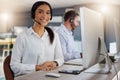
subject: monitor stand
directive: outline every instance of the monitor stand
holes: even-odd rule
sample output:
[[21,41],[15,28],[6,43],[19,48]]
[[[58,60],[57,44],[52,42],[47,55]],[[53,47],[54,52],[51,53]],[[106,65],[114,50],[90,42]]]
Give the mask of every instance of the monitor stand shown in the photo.
[[118,62],[120,59],[120,52],[114,55],[115,59],[115,62]]
[[108,54],[108,52],[103,38],[101,37],[99,37],[98,40],[98,49],[99,57],[98,55],[99,59],[97,62],[98,62],[98,63],[87,70],[84,72],[95,73],[101,74],[105,74],[109,73],[112,67],[112,62]]
[[120,59],[120,52],[119,52],[115,54],[115,59]]
[[101,74],[105,74],[109,73],[112,67],[111,60],[110,62],[109,56],[106,56],[105,61],[105,63],[98,63],[94,65],[85,71],[85,72],[90,73]]
[[[103,74],[106,74],[110,72],[110,68],[109,68],[104,64],[100,64],[98,63],[96,64],[85,71],[83,72],[88,73]],[[100,67],[103,66],[105,67]]]

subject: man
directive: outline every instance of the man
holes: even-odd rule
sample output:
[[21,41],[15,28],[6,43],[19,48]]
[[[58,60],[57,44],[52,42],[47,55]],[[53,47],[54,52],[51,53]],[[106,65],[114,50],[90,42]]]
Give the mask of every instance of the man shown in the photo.
[[61,43],[64,56],[65,61],[67,61],[73,59],[80,58],[80,52],[77,52],[74,45],[74,41],[73,32],[72,32],[79,24],[79,18],[80,18],[79,14],[72,10],[71,10],[67,12],[66,12],[64,16],[64,20],[63,25],[62,23],[59,29],[58,28],[56,32],[59,34],[60,41]]

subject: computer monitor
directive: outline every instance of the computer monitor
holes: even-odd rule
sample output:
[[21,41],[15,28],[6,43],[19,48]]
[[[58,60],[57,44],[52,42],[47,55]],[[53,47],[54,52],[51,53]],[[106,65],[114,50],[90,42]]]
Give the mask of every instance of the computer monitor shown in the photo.
[[115,19],[113,19],[114,25],[115,38],[116,44],[116,49],[115,58],[120,58],[120,24],[119,20]]
[[[80,8],[81,24],[81,39],[82,45],[83,61],[83,66],[84,68],[88,68],[92,66],[98,62],[99,61],[104,59],[105,57],[105,61],[106,59],[108,63],[109,61],[107,59],[108,55],[107,54],[107,49],[105,45],[104,38],[104,33],[103,20],[102,15],[99,13],[90,9],[83,7],[81,8]],[[103,56],[104,55],[105,56],[101,57],[100,58],[101,52]],[[100,59],[100,60],[97,59],[101,58]]]

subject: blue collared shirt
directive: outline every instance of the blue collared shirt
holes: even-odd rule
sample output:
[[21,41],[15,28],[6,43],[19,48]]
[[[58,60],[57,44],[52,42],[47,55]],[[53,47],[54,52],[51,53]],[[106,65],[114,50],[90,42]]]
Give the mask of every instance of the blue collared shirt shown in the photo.
[[59,66],[60,66],[64,63],[64,59],[61,46],[59,38],[56,32],[54,32],[54,36],[55,35],[53,43],[51,44],[49,40],[48,32],[45,29],[45,31],[42,37],[41,37],[36,33],[34,32],[32,28],[28,29],[25,33],[24,31],[21,35],[18,36],[14,45],[12,53],[11,62],[10,64],[11,68],[13,71],[16,77],[18,75],[30,73],[35,71],[35,66],[41,64],[42,64],[47,61],[57,61]]
[[76,51],[75,47],[74,38],[72,34],[72,31],[68,31],[68,30],[62,23],[60,27],[60,29],[59,27],[56,31],[59,35],[60,40],[63,52],[65,61],[67,61],[71,59],[81,58],[80,57],[80,52]]

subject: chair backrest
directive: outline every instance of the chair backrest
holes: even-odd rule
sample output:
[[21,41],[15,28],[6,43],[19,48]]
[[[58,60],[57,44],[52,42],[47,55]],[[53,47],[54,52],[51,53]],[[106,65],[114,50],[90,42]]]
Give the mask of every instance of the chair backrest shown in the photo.
[[8,55],[4,61],[4,66],[3,64],[4,72],[6,80],[14,80],[14,75],[10,67],[11,54],[9,55]]

